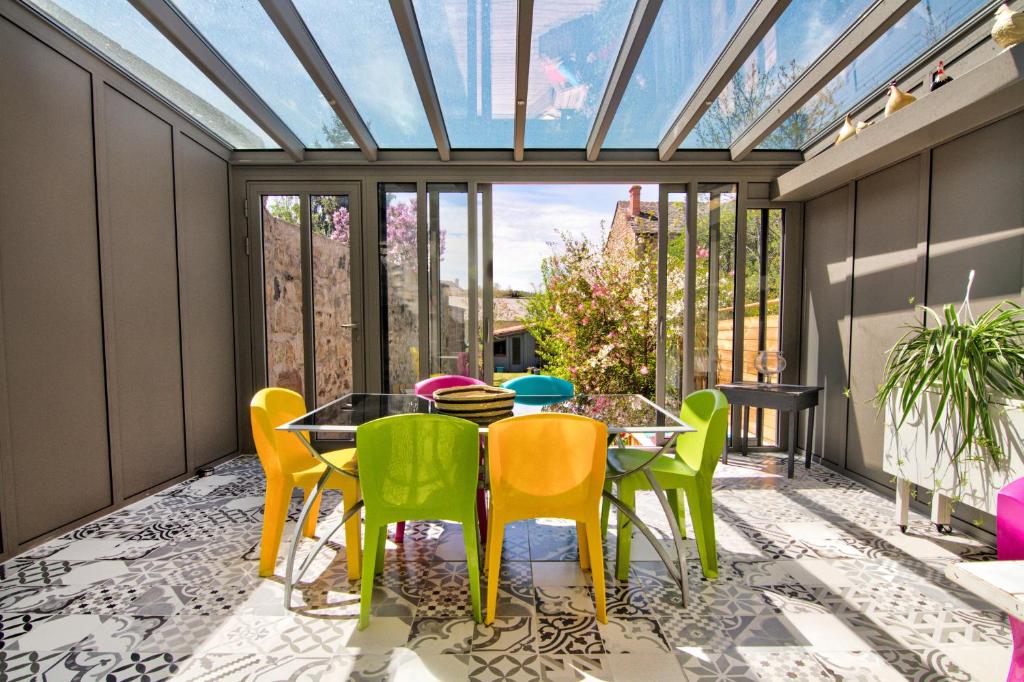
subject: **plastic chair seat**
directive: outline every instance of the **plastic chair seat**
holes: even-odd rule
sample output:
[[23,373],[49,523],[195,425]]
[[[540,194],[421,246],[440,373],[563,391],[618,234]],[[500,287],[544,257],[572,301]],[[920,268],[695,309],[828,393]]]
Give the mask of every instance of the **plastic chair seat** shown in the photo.
[[[357,448],[345,448],[320,454],[321,457],[336,467],[351,472],[354,476],[357,472]],[[294,472],[292,476],[295,481],[300,482],[296,485],[302,486],[308,481],[309,485],[314,485],[327,468],[325,464],[318,462],[308,468]],[[336,484],[342,484],[346,482],[356,480],[352,477],[337,473],[333,471],[327,482],[327,487],[334,488]]]
[[[608,468],[616,475],[634,471],[651,458],[653,451],[631,448],[610,448],[608,456]],[[661,484],[663,477],[667,482],[685,478],[695,478],[698,472],[684,462],[677,459],[671,455],[659,455],[650,466],[650,470],[654,473]]]

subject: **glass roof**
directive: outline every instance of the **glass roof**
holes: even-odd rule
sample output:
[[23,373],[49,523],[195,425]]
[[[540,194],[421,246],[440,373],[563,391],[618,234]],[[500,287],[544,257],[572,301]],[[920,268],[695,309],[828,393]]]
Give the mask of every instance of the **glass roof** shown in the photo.
[[754,0],[694,0],[690,2],[668,2],[663,4],[603,146],[610,148],[655,148],[751,8]]
[[923,0],[831,81],[799,110],[793,114],[759,145],[761,149],[801,148],[819,133],[840,119],[862,99],[889,81],[941,39],[986,4],[985,0]]
[[[366,129],[374,144],[383,149],[436,149],[443,132],[451,149],[511,149],[515,144],[517,0],[410,0],[427,62],[410,64],[408,54],[418,54],[416,30],[400,35],[390,0],[289,0],[310,31],[297,37],[308,54],[322,55],[357,111],[345,120]],[[133,6],[134,0],[26,0],[236,150],[278,148],[273,139],[299,139],[306,148],[357,148],[352,136],[258,0],[145,0],[173,7],[241,79],[242,88],[226,93],[203,74],[211,72],[203,54],[186,55],[175,48],[177,25],[153,27]],[[638,0],[534,0],[529,52],[523,145],[527,149],[585,150]],[[625,73],[623,96],[611,109],[604,149],[655,150],[731,40],[751,10],[757,0],[666,0],[661,6],[632,73]],[[680,146],[692,149],[726,149],[868,10],[893,11],[878,0],[792,0],[758,43]],[[837,125],[846,113],[991,4],[991,0],[922,0],[761,142],[759,150],[800,150]],[[277,115],[253,121],[235,102],[254,112],[264,104]],[[417,83],[413,75],[427,72],[431,81]],[[440,121],[430,117],[440,106]]]
[[85,2],[74,0],[29,0],[89,45],[194,118],[227,143],[239,149],[276,148],[276,143],[242,111],[211,81],[125,0],[92,0]]
[[512,148],[515,96],[515,65],[517,0],[414,0],[413,4],[451,145],[456,148]]
[[172,0],[182,14],[271,108],[308,148],[342,148],[355,146],[352,138],[257,0]]
[[793,0],[706,113],[697,126],[682,143],[682,148],[728,148],[731,142],[762,114],[871,4],[873,0]]
[[525,146],[533,148],[580,148],[585,147],[635,4],[635,0],[539,0],[534,7],[525,138]]
[[[397,28],[387,0],[295,0],[295,4],[311,33],[379,145],[388,148],[433,148],[435,144]],[[343,25],[339,27],[339,18],[343,18]]]

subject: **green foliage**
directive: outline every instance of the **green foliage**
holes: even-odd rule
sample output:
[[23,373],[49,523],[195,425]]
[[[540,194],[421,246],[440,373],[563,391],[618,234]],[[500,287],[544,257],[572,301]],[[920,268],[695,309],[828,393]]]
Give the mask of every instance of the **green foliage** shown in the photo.
[[656,344],[656,268],[651,267],[657,256],[644,246],[612,255],[590,240],[561,233],[562,250],[544,261],[542,268],[543,288],[528,301],[524,322],[537,341],[538,354],[545,360],[547,372],[573,382],[579,392],[638,393],[653,397],[655,384],[654,368]]
[[[943,307],[941,314],[925,306],[918,307],[932,324],[918,323],[909,326],[907,333],[889,351],[884,371],[884,381],[874,398],[881,410],[893,401],[898,428],[913,413],[925,391],[936,391],[938,398],[931,426],[933,432],[948,415],[959,425],[959,438],[952,452],[953,463],[957,463],[972,444],[985,452],[997,465],[1004,455],[992,417],[994,398],[1024,399],[1024,307],[1005,300],[974,320],[969,309],[967,298],[959,312],[951,304]],[[966,321],[960,317],[966,310]]]

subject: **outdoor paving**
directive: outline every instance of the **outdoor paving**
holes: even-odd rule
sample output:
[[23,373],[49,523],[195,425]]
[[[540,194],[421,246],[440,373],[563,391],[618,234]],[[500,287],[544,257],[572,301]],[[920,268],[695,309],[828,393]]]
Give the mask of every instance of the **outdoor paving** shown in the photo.
[[[578,570],[574,526],[557,520],[516,523],[507,531],[498,615],[493,627],[475,624],[470,617],[468,584],[461,532],[456,524],[409,523],[403,547],[388,544],[386,571],[375,590],[370,628],[357,631],[358,581],[347,581],[342,544],[332,544],[294,594],[292,611],[282,604],[283,544],[276,578],[256,576],[264,480],[256,457],[246,455],[218,468],[212,476],[186,482],[40,546],[0,567],[0,680],[322,679],[627,680],[1004,680],[1012,641],[1004,614],[954,585],[942,573],[952,559],[994,559],[994,551],[961,535],[939,536],[923,516],[914,515],[906,536],[892,522],[892,502],[819,465],[787,481],[783,461],[769,456],[737,457],[718,468],[714,497],[720,565],[718,580],[702,581],[692,540],[688,540],[692,603],[685,608],[650,546],[638,537],[629,581],[609,584],[608,625],[595,621],[589,573]],[[654,498],[641,493],[638,512],[667,538],[667,526]],[[338,518],[336,494],[327,493],[322,517]],[[604,551],[609,570],[614,559],[611,533]]]

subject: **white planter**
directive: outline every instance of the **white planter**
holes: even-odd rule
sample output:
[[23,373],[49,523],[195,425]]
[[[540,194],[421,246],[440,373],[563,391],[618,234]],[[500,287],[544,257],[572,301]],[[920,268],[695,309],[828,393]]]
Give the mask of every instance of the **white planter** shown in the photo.
[[950,455],[958,440],[959,426],[948,418],[933,431],[929,430],[939,397],[933,393],[926,393],[919,402],[918,408],[898,430],[894,428],[896,411],[891,404],[885,408],[885,440],[883,454],[883,470],[897,478],[897,523],[905,529],[909,505],[909,485],[915,484],[933,491],[932,520],[941,527],[948,527],[950,520],[950,500],[995,515],[997,494],[1002,487],[1024,475],[1024,412],[1019,405],[992,404],[992,415],[1004,456],[997,467],[987,453],[973,446],[961,455],[958,465],[954,468]]

